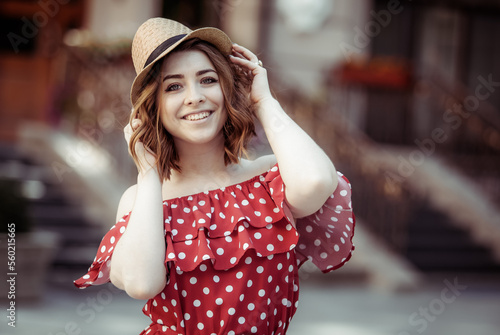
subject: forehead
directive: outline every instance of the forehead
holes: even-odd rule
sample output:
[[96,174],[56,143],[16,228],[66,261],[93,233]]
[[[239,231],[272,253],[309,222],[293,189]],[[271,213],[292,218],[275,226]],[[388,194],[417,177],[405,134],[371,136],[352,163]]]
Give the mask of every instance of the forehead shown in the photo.
[[198,50],[187,50],[185,51],[177,51],[170,54],[165,60],[162,65],[162,72],[165,74],[186,74],[190,72],[194,72],[195,73],[201,69],[215,69],[211,61],[207,55],[203,52]]

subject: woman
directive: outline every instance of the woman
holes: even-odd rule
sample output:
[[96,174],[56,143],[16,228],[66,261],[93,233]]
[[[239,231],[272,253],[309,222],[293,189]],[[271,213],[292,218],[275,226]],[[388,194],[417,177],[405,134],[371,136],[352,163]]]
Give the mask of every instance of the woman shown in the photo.
[[[147,20],[139,29],[132,44],[132,55],[137,76],[132,86],[131,97],[134,108],[130,123],[123,131],[139,172],[137,183],[125,192],[118,208],[117,223],[104,238],[89,272],[74,283],[81,288],[110,281],[133,298],[149,300],[142,311],[153,321],[141,334],[285,334],[298,303],[298,268],[308,258],[325,272],[338,268],[351,257],[354,222],[350,202],[350,185],[315,142],[290,119],[270,93],[266,72],[256,55],[244,47],[233,44],[223,32],[214,28],[204,28],[193,31],[174,21],[162,18]],[[261,122],[274,154],[250,160],[244,158],[245,148],[254,133],[254,118]]]

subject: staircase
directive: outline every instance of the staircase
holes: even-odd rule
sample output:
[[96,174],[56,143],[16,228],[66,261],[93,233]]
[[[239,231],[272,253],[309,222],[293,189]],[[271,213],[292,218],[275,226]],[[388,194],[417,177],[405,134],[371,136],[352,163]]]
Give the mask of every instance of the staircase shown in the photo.
[[416,267],[425,272],[482,273],[500,273],[500,263],[494,259],[489,249],[486,248],[473,241],[469,233],[462,229],[452,222],[450,217],[432,208],[428,203],[423,203],[416,211],[409,223],[406,256]]
[[66,189],[72,186],[58,181],[51,169],[34,161],[22,153],[12,143],[0,143],[0,178],[16,180],[21,184],[26,201],[32,230],[50,231],[58,234],[60,238],[60,248],[52,265],[48,281],[71,285],[72,281],[86,272],[95,255],[99,243],[104,233],[102,228],[85,217],[83,206],[69,197]]

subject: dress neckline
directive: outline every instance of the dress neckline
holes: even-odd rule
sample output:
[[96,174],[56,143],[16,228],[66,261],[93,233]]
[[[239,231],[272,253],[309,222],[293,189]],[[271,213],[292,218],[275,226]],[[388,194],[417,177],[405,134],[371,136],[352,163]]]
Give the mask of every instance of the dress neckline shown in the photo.
[[189,201],[195,198],[203,196],[211,196],[215,193],[222,193],[234,190],[236,188],[239,186],[253,183],[259,180],[259,181],[267,175],[273,168],[277,166],[277,163],[275,165],[262,173],[261,173],[241,182],[236,183],[226,186],[199,192],[187,195],[172,198],[168,199],[163,199],[162,203],[168,203],[180,201],[185,200]]

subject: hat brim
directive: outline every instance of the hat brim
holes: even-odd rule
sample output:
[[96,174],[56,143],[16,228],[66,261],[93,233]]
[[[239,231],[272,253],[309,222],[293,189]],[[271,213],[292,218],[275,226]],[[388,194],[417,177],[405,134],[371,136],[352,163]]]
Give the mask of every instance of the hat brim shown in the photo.
[[139,93],[143,86],[144,80],[146,79],[155,63],[171,52],[181,43],[189,39],[198,38],[212,44],[224,55],[230,55],[232,48],[232,42],[228,36],[222,31],[216,28],[208,27],[194,30],[170,46],[158,56],[139,73],[133,81],[130,94],[130,98],[133,106],[136,103]]

